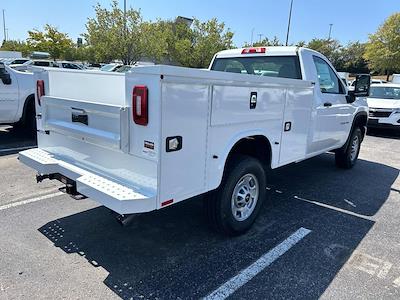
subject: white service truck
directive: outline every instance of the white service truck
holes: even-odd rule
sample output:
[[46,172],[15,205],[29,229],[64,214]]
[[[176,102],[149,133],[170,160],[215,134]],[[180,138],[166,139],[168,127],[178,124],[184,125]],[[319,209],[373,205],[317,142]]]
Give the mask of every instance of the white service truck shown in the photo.
[[10,124],[22,127],[28,128],[30,133],[35,133],[36,131],[35,96],[35,83],[33,73],[27,72],[20,72],[13,69],[3,63],[0,63],[0,124]]
[[135,68],[128,74],[89,72],[78,72],[73,70],[45,69],[35,74],[37,82],[38,148],[19,153],[20,161],[38,171],[37,180],[56,179],[66,184],[68,193],[89,197],[123,216],[161,209],[198,195],[206,194],[205,207],[210,222],[217,230],[230,235],[241,234],[251,227],[266,197],[267,170],[298,162],[329,151],[334,151],[338,167],[351,168],[355,164],[366,129],[368,109],[365,100],[355,98],[368,96],[370,76],[358,76],[355,91],[349,92],[329,61],[319,53],[305,48],[287,47],[262,47],[222,51],[215,55],[208,71],[170,66],[152,66]]

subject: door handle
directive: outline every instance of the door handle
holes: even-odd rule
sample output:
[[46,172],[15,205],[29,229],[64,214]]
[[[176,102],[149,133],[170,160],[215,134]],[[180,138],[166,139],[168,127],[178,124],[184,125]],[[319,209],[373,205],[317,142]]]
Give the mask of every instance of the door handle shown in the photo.
[[324,107],[331,107],[332,105],[333,104],[329,102],[325,102],[324,105]]

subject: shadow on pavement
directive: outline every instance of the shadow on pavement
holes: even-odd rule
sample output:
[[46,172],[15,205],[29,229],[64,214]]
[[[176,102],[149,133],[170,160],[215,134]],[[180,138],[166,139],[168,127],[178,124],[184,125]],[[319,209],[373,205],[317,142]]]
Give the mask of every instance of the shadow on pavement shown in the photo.
[[[386,201],[393,183],[400,171],[384,165],[361,160],[351,172],[334,169],[331,155],[326,155],[281,170],[271,175],[271,184],[283,191],[280,195],[273,190],[269,192],[269,204],[265,205],[255,225],[246,235],[235,238],[226,238],[209,230],[202,214],[202,204],[199,199],[191,200],[163,210],[137,216],[127,228],[120,227],[112,217],[110,211],[103,207],[96,208],[47,223],[38,230],[67,254],[75,253],[84,257],[95,267],[102,266],[109,274],[104,283],[122,299],[191,299],[205,296],[228,280],[301,227],[313,230],[306,238],[234,294],[232,298],[282,298],[315,299],[320,297],[374,224],[370,219],[339,212],[335,210],[296,200],[294,194],[366,215],[373,215]],[[348,207],[345,198],[353,202],[357,207]]]
[[355,167],[351,170],[344,170],[333,167],[334,154],[325,154],[301,163],[288,166],[279,169],[273,172],[269,179],[269,184],[272,189],[282,191],[285,198],[292,198],[296,196],[306,200],[315,201],[330,205],[356,213],[367,216],[373,216],[380,208],[388,197],[393,183],[399,174],[398,169],[381,164],[359,159]]
[[386,129],[372,128],[368,128],[367,133],[368,135],[378,137],[394,139],[400,139],[400,127],[399,125],[399,129]]
[[[0,126],[0,156],[18,153],[19,152],[18,148],[22,148],[35,147],[37,144],[36,137],[29,131],[25,129],[21,128],[15,128],[11,126]],[[10,151],[7,150],[10,149]]]

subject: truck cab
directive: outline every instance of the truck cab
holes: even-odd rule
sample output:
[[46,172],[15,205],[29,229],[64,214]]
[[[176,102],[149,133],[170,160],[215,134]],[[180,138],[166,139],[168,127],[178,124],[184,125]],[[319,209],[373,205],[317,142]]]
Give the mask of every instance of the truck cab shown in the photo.
[[[255,48],[227,50],[216,54],[209,68],[210,70],[255,75],[263,77],[286,78],[308,81],[313,85],[313,97],[308,98],[308,103],[299,103],[298,111],[308,109],[307,116],[293,115],[295,122],[304,124],[303,133],[308,138],[303,137],[303,149],[298,149],[298,159],[310,156],[333,149],[341,147],[346,141],[351,128],[353,119],[356,114],[360,113],[365,117],[367,113],[365,99],[361,98],[354,102],[354,98],[349,97],[349,92],[333,66],[326,57],[315,51],[306,48],[290,47],[260,47]],[[289,160],[296,156],[291,149],[292,157],[288,157]],[[296,105],[295,100],[291,105]]]
[[16,71],[3,63],[0,63],[0,124],[19,124],[28,126],[32,128],[35,127],[36,121],[34,95],[34,84],[33,73]]

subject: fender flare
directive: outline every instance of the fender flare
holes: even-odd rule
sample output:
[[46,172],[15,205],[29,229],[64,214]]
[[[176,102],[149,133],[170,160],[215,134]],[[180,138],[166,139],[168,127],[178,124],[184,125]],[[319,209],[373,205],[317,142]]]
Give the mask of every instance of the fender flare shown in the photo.
[[[365,111],[361,111],[357,113],[356,113],[353,119],[352,126],[345,144],[338,150],[343,150],[347,148],[349,144],[351,136],[353,132],[356,125],[357,120],[362,117],[366,117],[368,122],[368,113]],[[367,124],[364,125],[365,129],[365,134],[366,132],[366,128]],[[365,136],[361,137],[364,138],[364,137]]]
[[217,167],[216,165],[217,172],[215,180],[212,188],[218,188],[222,181],[225,172],[228,159],[229,155],[234,147],[242,140],[248,138],[256,136],[261,136],[265,138],[269,144],[270,158],[270,163],[272,163],[273,157],[273,152],[271,142],[270,143],[271,138],[264,131],[260,129],[255,130],[242,131],[232,136],[228,141],[220,154],[220,158]]

